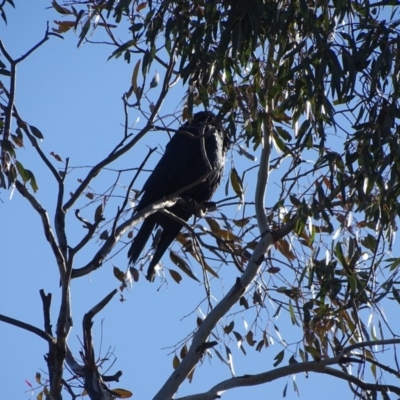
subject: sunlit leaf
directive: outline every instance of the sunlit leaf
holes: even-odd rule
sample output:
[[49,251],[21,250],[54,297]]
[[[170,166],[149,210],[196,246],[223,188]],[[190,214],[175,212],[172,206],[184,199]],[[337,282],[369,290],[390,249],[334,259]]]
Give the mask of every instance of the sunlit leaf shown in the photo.
[[113,395],[118,398],[123,398],[123,399],[132,397],[133,395],[133,393],[127,390],[118,388],[116,389],[112,389],[110,390]]
[[216,234],[218,234],[221,228],[216,220],[210,217],[205,217],[205,219],[210,227],[212,232]]
[[252,218],[246,217],[248,218],[245,218],[237,220],[233,220],[233,223],[237,226],[239,227],[243,227],[247,225],[251,219]]
[[243,186],[242,181],[237,172],[235,168],[232,168],[231,171],[230,177],[232,186],[236,194],[241,200],[242,202],[244,199]]
[[232,353],[229,347],[225,345],[225,347],[227,358],[227,362],[229,366],[231,373],[234,378],[235,374],[233,363],[233,358]]
[[158,86],[160,78],[160,77],[158,73],[159,72],[156,72],[152,79],[150,83],[150,88],[154,88]]
[[137,12],[139,12],[145,8],[147,7],[147,2],[143,2],[139,4],[138,5],[136,9]]
[[139,69],[140,69],[141,60],[140,57],[138,61],[137,61],[133,70],[131,81],[131,85],[133,89],[134,93],[137,93],[138,88],[137,81]]
[[177,356],[176,354],[173,359],[173,368],[175,369],[180,365],[180,361],[178,357]]
[[181,349],[180,354],[181,359],[183,359],[186,355],[188,352],[188,350],[186,344],[184,344]]
[[52,31],[60,34],[68,32],[69,30],[74,28],[75,26],[75,21],[54,21],[54,22],[57,26],[57,28],[52,28]]

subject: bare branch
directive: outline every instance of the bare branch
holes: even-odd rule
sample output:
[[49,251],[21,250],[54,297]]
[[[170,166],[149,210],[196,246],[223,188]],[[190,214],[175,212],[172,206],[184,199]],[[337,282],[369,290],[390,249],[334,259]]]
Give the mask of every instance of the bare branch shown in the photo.
[[383,345],[396,344],[400,344],[400,339],[384,339],[380,340],[366,341],[363,342],[355,343],[344,348],[339,355],[340,356],[342,357],[350,353],[352,350],[360,348],[378,346]]
[[75,254],[79,252],[91,239],[96,230],[99,225],[104,219],[105,218],[101,218],[97,221],[94,221],[94,224],[90,223],[79,216],[79,210],[76,210],[75,215],[79,220],[85,224],[84,226],[89,230],[86,234],[77,245],[70,250],[70,254]]
[[57,263],[59,269],[60,275],[60,279],[63,281],[66,275],[66,263],[63,255],[56,241],[52,230],[47,212],[38,201],[26,188],[20,181],[16,180],[15,184],[18,191],[21,195],[27,199],[32,206],[38,213],[41,218],[45,236],[51,247]]
[[7,323],[28,331],[29,332],[33,333],[50,343],[54,343],[54,338],[50,335],[42,330],[36,327],[29,324],[4,315],[0,314],[0,321]]
[[48,23],[47,28],[43,39],[40,41],[24,54],[20,57],[14,60],[8,52],[5,47],[2,41],[0,39],[0,50],[10,64],[11,68],[10,75],[10,89],[8,95],[8,103],[5,114],[4,129],[4,133],[3,140],[8,140],[11,130],[12,113],[13,111],[15,99],[16,81],[16,70],[17,64],[25,59],[48,40],[50,35],[51,36],[63,37],[54,33],[50,33]]
[[87,265],[81,268],[72,270],[71,278],[77,278],[86,275],[100,267],[106,257],[118,242],[124,233],[143,220],[154,213],[165,208],[171,207],[175,204],[175,200],[164,200],[164,199],[145,208],[117,227],[114,233],[108,237],[104,244]]
[[50,37],[50,36],[54,36],[59,38],[64,39],[62,35],[56,34],[58,33],[49,32],[49,25],[47,21],[47,26],[45,34],[42,40],[41,40],[29,50],[24,54],[22,56],[15,60],[16,65],[17,64],[25,59],[31,54],[45,43]]
[[79,198],[83,192],[88,186],[92,180],[94,178],[98,175],[105,166],[111,163],[127,152],[151,129],[151,125],[148,123],[130,142],[125,145],[123,145],[127,138],[125,138],[121,141],[115,147],[106,158],[101,161],[90,170],[86,177],[78,187],[67,202],[63,205],[64,212],[67,212]]
[[[48,157],[44,153],[38,143],[37,139],[32,135],[27,126],[29,125],[21,118],[15,106],[14,105],[13,112],[18,124],[22,128],[41,159],[51,172],[58,184],[58,191],[55,215],[54,221],[56,233],[59,245],[65,259],[67,258],[66,252],[67,250],[67,238],[65,232],[65,213],[62,206],[64,195],[64,177],[61,177],[57,170],[50,161]],[[68,165],[68,160],[67,158],[65,171]]]
[[85,315],[83,319],[84,351],[85,349],[85,372],[84,374],[85,388],[91,399],[95,400],[98,399],[112,399],[113,397],[105,384],[100,374],[96,365],[93,344],[91,329],[93,324],[92,319],[95,315],[105,307],[118,291],[119,290],[115,289],[110,293],[87,313]]
[[126,195],[123,202],[122,206],[118,209],[112,229],[112,233],[114,233],[116,228],[117,223],[121,214],[124,210],[128,202],[131,189],[137,178],[143,169],[148,160],[151,155],[156,149],[156,148],[150,149],[152,148],[150,148],[147,155],[138,168],[136,172],[127,189]]
[[90,183],[93,178],[97,176],[104,167],[117,159],[130,150],[152,127],[155,119],[163,103],[165,97],[169,89],[168,83],[171,77],[172,71],[175,64],[175,57],[171,55],[169,67],[164,78],[162,89],[157,102],[154,107],[146,125],[130,142],[125,145],[122,145],[129,136],[124,138],[113,150],[110,154],[91,169],[86,177],[70,198],[64,205],[64,212],[67,212],[77,200]]
[[51,293],[50,292],[47,296],[42,288],[39,292],[42,300],[43,306],[44,322],[45,332],[50,335],[53,336],[51,323],[50,314],[51,301],[52,297]]
[[265,194],[267,186],[269,174],[269,166],[271,151],[272,125],[272,121],[270,117],[267,118],[269,122],[268,126],[264,125],[262,146],[263,146],[261,155],[259,171],[258,172],[257,183],[255,195],[255,202],[256,216],[259,228],[261,233],[267,232],[269,230],[269,226],[267,218],[265,211]]

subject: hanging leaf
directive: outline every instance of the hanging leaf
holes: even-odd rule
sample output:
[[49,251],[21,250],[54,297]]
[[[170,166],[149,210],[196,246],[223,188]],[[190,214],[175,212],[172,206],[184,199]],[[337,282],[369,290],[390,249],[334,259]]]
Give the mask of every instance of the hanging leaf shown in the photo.
[[182,279],[182,277],[177,271],[170,269],[169,268],[169,272],[174,281],[179,284]]
[[74,28],[75,26],[75,21],[54,21],[54,22],[57,26],[57,28],[52,28],[52,31],[60,34],[68,32],[69,30]]
[[52,4],[53,8],[59,13],[65,15],[73,14],[70,10],[66,8],[61,6],[54,0],[52,2]]
[[235,377],[235,373],[233,363],[233,358],[232,353],[229,347],[225,345],[225,347],[227,358],[227,363],[230,369],[232,376]]
[[193,273],[187,262],[184,260],[173,251],[171,249],[170,254],[170,258],[173,263],[177,266],[186,274],[190,277],[198,282],[200,282],[196,276]]
[[81,31],[79,36],[79,40],[77,45],[78,49],[85,38],[89,30],[90,26],[90,19],[88,18],[85,23]]
[[29,125],[30,130],[33,135],[37,138],[41,140],[45,139],[44,138],[44,137],[40,130],[34,126],[33,125]]
[[284,359],[284,355],[285,351],[284,350],[280,351],[274,358],[275,362],[273,365],[275,367],[279,365],[283,360]]
[[156,72],[151,81],[150,85],[150,89],[157,87],[159,83],[160,77],[158,73],[159,72]]
[[251,346],[254,346],[255,342],[254,339],[254,335],[252,331],[248,331],[248,333],[246,335],[246,339],[247,343]]
[[232,187],[237,195],[240,199],[242,203],[244,201],[244,197],[242,181],[237,172],[235,168],[232,168],[230,176]]
[[180,354],[181,359],[183,359],[186,355],[188,352],[188,350],[186,344],[184,344],[181,349]]
[[24,183],[25,183],[29,181],[29,175],[24,168],[22,164],[18,161],[16,161],[16,165],[18,172],[20,175]]
[[113,271],[114,275],[119,281],[124,282],[125,280],[125,273],[123,272],[118,268],[114,266]]
[[173,359],[173,368],[175,369],[180,365],[180,361],[178,357],[177,356],[176,354]]
[[137,81],[139,69],[140,69],[141,59],[139,59],[135,65],[135,66],[133,70],[131,81],[131,85],[133,88],[134,93],[136,94],[138,89]]
[[223,329],[225,334],[229,334],[231,331],[232,333],[232,331],[234,327],[234,321],[232,320],[229,325],[225,326]]
[[57,161],[61,162],[63,161],[61,157],[57,154],[52,151],[51,153],[50,151],[50,155],[52,155]]
[[147,2],[143,2],[139,4],[138,5],[136,9],[137,12],[139,12],[145,8],[147,7]]

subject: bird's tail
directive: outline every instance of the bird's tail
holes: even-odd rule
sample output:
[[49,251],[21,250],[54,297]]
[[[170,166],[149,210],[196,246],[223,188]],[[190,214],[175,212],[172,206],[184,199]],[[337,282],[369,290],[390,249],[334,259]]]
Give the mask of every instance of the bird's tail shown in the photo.
[[156,220],[155,213],[144,220],[140,229],[136,236],[134,238],[128,253],[129,264],[133,265],[136,263],[150,236],[156,224]]
[[182,228],[182,225],[178,222],[174,221],[170,219],[165,220],[162,225],[163,230],[161,236],[155,251],[153,257],[150,262],[148,269],[146,278],[151,282],[154,280],[155,274],[155,268],[161,259],[164,253],[174,240]]

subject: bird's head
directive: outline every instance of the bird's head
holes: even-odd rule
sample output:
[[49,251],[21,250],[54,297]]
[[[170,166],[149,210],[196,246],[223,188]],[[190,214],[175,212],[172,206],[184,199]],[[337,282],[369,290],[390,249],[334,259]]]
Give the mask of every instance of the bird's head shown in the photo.
[[210,125],[215,128],[218,133],[223,137],[225,151],[231,146],[232,142],[227,132],[218,118],[213,112],[209,111],[200,111],[194,115],[190,124],[203,126]]

